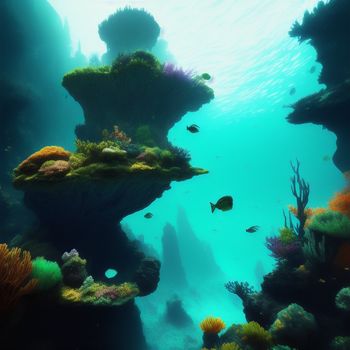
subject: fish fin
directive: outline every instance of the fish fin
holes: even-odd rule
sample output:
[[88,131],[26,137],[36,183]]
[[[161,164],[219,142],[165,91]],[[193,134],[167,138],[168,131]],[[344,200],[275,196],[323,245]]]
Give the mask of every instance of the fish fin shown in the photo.
[[212,214],[214,212],[216,208],[215,204],[214,204],[210,202],[211,210]]

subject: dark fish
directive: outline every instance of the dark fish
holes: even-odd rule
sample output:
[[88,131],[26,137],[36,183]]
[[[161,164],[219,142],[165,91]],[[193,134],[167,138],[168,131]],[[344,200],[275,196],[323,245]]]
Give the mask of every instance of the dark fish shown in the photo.
[[218,209],[222,211],[228,211],[232,209],[233,207],[233,200],[232,196],[223,196],[214,204],[210,202],[211,210],[212,214],[215,210],[216,209]]
[[246,232],[250,233],[254,233],[260,229],[260,227],[256,225],[254,226],[252,226],[246,229]]
[[316,71],[316,67],[314,66],[311,67],[309,72],[312,74]]
[[207,73],[204,73],[201,75],[202,79],[207,80],[211,80],[211,76]]
[[193,133],[198,133],[199,131],[199,126],[195,124],[193,124],[189,126],[188,125],[186,129],[190,132]]
[[290,89],[289,93],[291,96],[295,94],[296,92],[296,88],[294,87]]
[[144,216],[144,218],[149,219],[151,219],[153,216],[154,215],[150,212],[146,213]]
[[330,161],[331,159],[332,158],[328,155],[324,155],[322,159],[324,160],[322,161]]

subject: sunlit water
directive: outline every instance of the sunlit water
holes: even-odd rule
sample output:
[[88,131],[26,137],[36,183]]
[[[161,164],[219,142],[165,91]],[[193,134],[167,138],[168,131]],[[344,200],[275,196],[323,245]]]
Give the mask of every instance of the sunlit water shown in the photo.
[[[288,32],[295,19],[301,19],[305,9],[312,9],[318,0],[250,0],[136,1],[49,0],[62,16],[67,18],[75,47],[80,43],[84,54],[103,53],[105,49],[97,34],[97,25],[116,9],[126,6],[143,7],[153,15],[162,28],[162,38],[168,42],[168,49],[178,65],[198,73],[208,72],[214,77],[210,84],[216,95],[215,100],[195,113],[189,113],[169,132],[169,139],[175,144],[189,150],[192,156],[192,164],[209,170],[210,174],[176,184],[147,209],[128,217],[124,221],[136,235],[143,235],[145,241],[161,252],[161,236],[164,225],[168,222],[175,225],[178,208],[183,207],[197,236],[210,244],[217,262],[226,275],[226,280],[246,280],[258,289],[259,285],[256,275],[257,262],[267,273],[274,264],[264,245],[265,237],[274,233],[283,223],[282,209],[294,201],[290,191],[290,160],[300,159],[302,176],[311,184],[310,206],[324,206],[331,195],[343,186],[342,175],[325,156],[332,156],[335,149],[335,136],[315,125],[291,125],[284,120],[290,110],[289,105],[298,99],[322,88],[316,81],[322,66],[315,62],[316,54],[313,48],[307,44],[299,45],[297,40],[289,38]],[[192,297],[175,290],[184,300],[184,304],[196,323],[209,314],[219,315],[228,323],[244,321],[244,315],[236,297],[228,294],[221,282],[212,287],[203,272],[203,282],[192,286],[198,296]],[[163,296],[156,294],[139,301],[147,338],[151,343],[162,342],[161,349],[181,348],[179,333],[162,333],[159,318],[164,310]],[[234,211],[211,214],[209,202],[229,193],[234,196]],[[186,132],[186,126],[192,123],[200,124],[201,132],[194,135]],[[253,225],[261,225],[261,230],[254,234],[247,234],[244,229]],[[151,220],[145,220],[143,216],[149,210],[155,215]],[[297,90],[294,95],[288,94],[293,87]],[[316,70],[312,75],[309,69],[316,65]]]

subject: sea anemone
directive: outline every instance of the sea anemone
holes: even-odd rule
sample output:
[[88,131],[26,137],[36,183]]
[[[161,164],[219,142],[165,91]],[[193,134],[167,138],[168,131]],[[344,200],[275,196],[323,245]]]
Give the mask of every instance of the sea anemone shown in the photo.
[[206,318],[200,323],[200,327],[201,329],[204,333],[212,333],[217,334],[226,327],[226,326],[222,319],[210,316]]
[[267,349],[271,346],[272,342],[272,338],[271,334],[256,322],[252,321],[243,325],[239,331],[240,334],[244,343],[258,350],[263,349]]

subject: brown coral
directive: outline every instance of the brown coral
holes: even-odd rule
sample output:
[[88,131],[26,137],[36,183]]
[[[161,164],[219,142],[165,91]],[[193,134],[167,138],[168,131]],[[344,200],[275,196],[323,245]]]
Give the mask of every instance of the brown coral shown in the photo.
[[38,171],[38,170],[43,163],[50,160],[63,160],[68,161],[70,156],[70,152],[61,147],[55,146],[47,146],[34,153],[26,159],[20,164],[16,170],[17,172],[30,175]]
[[36,280],[30,278],[32,270],[31,255],[27,250],[22,252],[20,248],[15,248],[9,249],[6,244],[0,244],[0,312],[6,311],[15,305],[19,300],[23,296],[30,293],[36,286],[37,282]]
[[68,161],[62,160],[52,161],[54,162],[49,161],[45,162],[40,168],[38,172],[42,175],[47,177],[54,176],[63,176],[69,172],[70,170],[70,165]]

